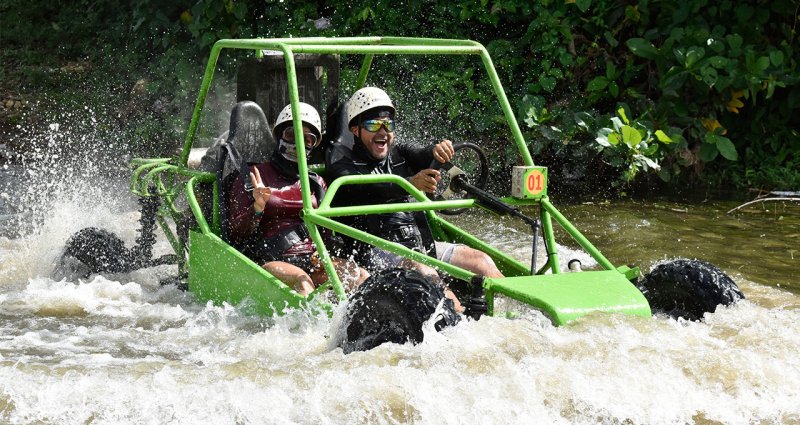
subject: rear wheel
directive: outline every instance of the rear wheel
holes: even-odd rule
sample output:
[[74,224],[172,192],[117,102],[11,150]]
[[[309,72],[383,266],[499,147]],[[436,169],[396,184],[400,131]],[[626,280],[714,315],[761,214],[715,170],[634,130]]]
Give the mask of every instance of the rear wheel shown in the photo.
[[[344,323],[343,339],[341,343],[344,353],[368,350],[387,342],[402,344],[407,342],[418,343],[423,340],[423,323],[432,319],[437,331],[456,324],[460,319],[455,312],[453,302],[445,297],[443,289],[415,271],[396,268],[381,271],[371,276],[351,295],[347,308]],[[442,304],[442,308],[437,311],[438,304]]]
[[81,230],[70,237],[66,244],[65,255],[69,255],[84,264],[90,273],[113,272],[126,272],[135,268],[135,257],[125,246],[124,242],[114,234],[103,229],[89,227]]
[[675,318],[681,317],[685,319],[697,321],[702,319],[705,313],[709,312],[713,313],[719,305],[730,305],[745,298],[734,281],[717,267],[709,263],[698,260],[679,259],[656,266],[653,270],[642,278],[637,285],[648,301],[654,313],[663,313]]
[[[152,261],[152,248],[156,239],[154,232],[157,219],[156,215],[160,204],[159,197],[140,197],[141,213],[139,235],[136,240],[136,246],[130,249],[126,247],[124,242],[115,234],[106,230],[94,227],[84,228],[73,235],[67,240],[60,263],[67,266],[73,271],[80,271],[82,277],[88,277],[90,274],[108,272],[114,273],[127,272],[143,267],[165,264],[177,263],[177,257],[173,255],[166,255]],[[59,274],[70,273],[63,266]]]

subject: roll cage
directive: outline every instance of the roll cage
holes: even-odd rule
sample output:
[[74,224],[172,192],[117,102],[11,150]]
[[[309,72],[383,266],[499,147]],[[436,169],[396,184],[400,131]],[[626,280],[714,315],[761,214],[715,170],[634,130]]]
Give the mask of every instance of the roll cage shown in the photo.
[[[330,280],[311,295],[309,300],[323,290],[332,289],[339,299],[345,299],[345,293],[318,227],[323,227],[439,269],[458,279],[484,286],[492,314],[494,295],[499,293],[529,304],[547,313],[555,323],[564,323],[591,310],[623,311],[631,314],[650,315],[648,304],[628,281],[638,276],[639,270],[613,266],[551,203],[545,191],[539,196],[523,199],[507,196],[502,198],[508,205],[538,205],[547,257],[545,266],[535,270],[438,216],[436,210],[479,207],[474,199],[433,201],[403,178],[393,175],[371,175],[345,176],[332,181],[318,208],[313,208],[308,173],[310,166],[306,159],[298,104],[300,100],[296,75],[295,55],[301,53],[328,55],[355,54],[364,55],[356,84],[356,90],[365,84],[375,55],[476,55],[480,57],[509,127],[513,142],[525,167],[535,167],[533,160],[488,52],[481,44],[475,41],[400,37],[353,37],[349,38],[299,38],[220,40],[213,45],[180,156],[173,158],[135,159],[131,190],[141,196],[161,196],[165,201],[159,215],[159,223],[179,256],[179,271],[189,273],[189,288],[202,298],[237,301],[258,291],[246,283],[236,296],[227,295],[213,279],[223,279],[225,273],[214,269],[219,266],[242,271],[247,260],[237,251],[224,258],[211,252],[232,249],[219,242],[220,222],[218,199],[219,187],[214,174],[190,169],[187,164],[219,56],[223,49],[254,50],[258,56],[264,51],[282,52],[288,83],[288,94],[292,110],[303,204],[302,217],[316,246]],[[395,212],[400,211],[424,211],[436,239],[464,243],[489,254],[507,278],[475,280],[474,273],[336,221],[336,217]],[[332,207],[331,203],[342,185],[396,183],[412,196],[417,202],[343,207]],[[605,270],[599,274],[584,273],[567,279],[561,273],[552,223],[555,219]],[[279,312],[281,302],[288,306],[303,305],[306,300],[259,268],[242,273],[240,278],[255,279],[263,276],[273,287],[262,301],[272,307],[262,307],[261,312]],[[166,219],[171,217],[177,224],[184,220],[183,213],[175,202],[183,193],[196,224],[190,232],[189,241],[170,228]],[[197,185],[212,183],[214,202],[208,220],[197,198]],[[585,300],[575,300],[572,292],[586,292],[587,285],[605,285]],[[543,283],[537,286],[531,276],[538,276]],[[623,300],[616,299],[624,292]]]

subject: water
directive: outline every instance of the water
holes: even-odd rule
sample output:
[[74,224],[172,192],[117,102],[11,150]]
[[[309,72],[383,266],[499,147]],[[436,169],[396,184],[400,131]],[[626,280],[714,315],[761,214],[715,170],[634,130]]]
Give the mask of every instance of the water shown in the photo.
[[[428,330],[424,342],[416,346],[387,344],[370,351],[345,355],[330,343],[336,327],[331,320],[297,311],[280,318],[250,317],[233,307],[202,304],[173,286],[161,286],[158,281],[174,272],[169,266],[74,281],[50,279],[59,250],[71,233],[92,224],[108,228],[132,244],[138,215],[133,201],[123,190],[98,192],[90,182],[72,191],[65,191],[36,218],[35,232],[12,238],[0,235],[0,423],[116,424],[121,423],[308,424],[393,423],[628,423],[673,424],[800,423],[800,302],[797,266],[798,211],[788,206],[768,213],[756,209],[736,217],[723,216],[729,204],[619,203],[563,207],[563,212],[615,263],[636,263],[646,270],[660,260],[682,256],[710,259],[737,280],[748,300],[707,316],[702,323],[596,314],[557,329],[538,313],[522,309],[519,319],[489,318],[464,322],[439,334]],[[527,229],[517,221],[505,219],[488,226],[486,215],[459,216],[454,221],[525,261],[530,252]],[[565,240],[561,260],[577,257],[590,267],[592,260]],[[155,246],[156,256],[169,250],[162,237]]]
[[[730,215],[725,213],[739,206],[740,202],[706,202],[690,204],[665,201],[628,201],[608,203],[592,203],[558,206],[560,211],[608,258],[615,264],[636,264],[646,272],[657,262],[680,257],[704,259],[712,262],[735,277],[765,285],[782,288],[800,295],[800,273],[796,272],[800,264],[800,203],[770,202],[753,205]],[[519,221],[508,221],[507,225],[519,232],[529,232]],[[577,247],[563,231],[559,241]]]

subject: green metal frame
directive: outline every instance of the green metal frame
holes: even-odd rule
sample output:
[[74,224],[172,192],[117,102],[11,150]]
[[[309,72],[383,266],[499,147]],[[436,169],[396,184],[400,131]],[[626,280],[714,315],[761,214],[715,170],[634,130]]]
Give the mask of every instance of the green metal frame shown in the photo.
[[[638,269],[616,268],[552,205],[547,197],[524,200],[506,197],[504,201],[516,205],[538,205],[547,247],[547,263],[532,276],[524,264],[434,214],[436,210],[477,206],[473,199],[432,201],[403,178],[392,175],[346,176],[333,181],[318,208],[313,209],[299,110],[299,97],[294,58],[297,53],[364,55],[357,82],[358,87],[365,85],[375,55],[476,55],[480,57],[509,126],[513,140],[524,165],[533,166],[533,160],[488,52],[481,44],[474,41],[399,37],[353,37],[349,38],[303,38],[219,40],[212,48],[181,154],[178,158],[135,159],[131,190],[141,196],[159,196],[164,198],[159,223],[181,259],[180,270],[189,272],[189,288],[202,300],[240,302],[248,298],[256,301],[257,311],[269,314],[281,312],[283,307],[307,306],[307,301],[219,238],[220,221],[217,200],[217,183],[214,175],[187,169],[187,162],[221,49],[248,49],[259,55],[265,50],[282,52],[285,61],[297,151],[303,207],[302,216],[330,278],[329,282],[313,294],[331,288],[341,300],[346,296],[318,228],[323,227],[439,269],[459,279],[471,282],[474,273],[338,222],[335,217],[401,211],[424,211],[437,238],[464,243],[488,253],[507,277],[502,279],[485,279],[484,284],[492,315],[495,295],[501,294],[526,303],[547,313],[556,324],[565,323],[589,312],[599,310],[641,315],[650,315],[649,307],[641,294],[628,280],[638,277]],[[415,198],[417,202],[349,207],[331,207],[331,202],[342,185],[372,184],[385,182],[397,184]],[[553,228],[553,219],[599,263],[605,271],[561,275]],[[175,202],[182,193],[197,223],[197,230],[191,232],[188,262],[183,257],[184,247],[163,218],[168,217],[177,223],[184,218]],[[206,218],[196,198],[196,184],[213,183],[214,205],[210,224]]]

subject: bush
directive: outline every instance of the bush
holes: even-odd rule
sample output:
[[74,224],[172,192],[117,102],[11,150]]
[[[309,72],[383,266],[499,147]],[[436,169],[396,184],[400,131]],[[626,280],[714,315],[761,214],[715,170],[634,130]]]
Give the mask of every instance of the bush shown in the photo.
[[[698,180],[717,185],[756,186],[799,190],[796,163],[800,147],[799,121],[800,91],[795,49],[797,20],[794,0],[756,1],[682,1],[638,0],[632,3],[615,0],[508,0],[407,2],[334,0],[328,1],[180,1],[165,5],[154,0],[142,0],[121,5],[105,0],[80,3],[76,6],[11,0],[0,7],[0,25],[11,30],[0,59],[45,64],[51,59],[40,51],[55,50],[62,61],[85,57],[91,64],[111,63],[118,67],[106,77],[124,82],[128,89],[144,79],[151,105],[160,100],[160,108],[148,107],[141,114],[144,138],[150,128],[172,128],[188,120],[209,46],[218,38],[387,35],[473,39],[482,42],[491,54],[536,161],[549,166],[555,181],[590,184],[589,190],[609,188],[618,193],[645,175],[654,173],[674,187]],[[455,60],[426,62],[425,68],[411,68],[412,72],[392,72],[391,66],[376,60],[373,79],[398,93],[399,97],[432,99],[424,105],[434,125],[450,125],[458,137],[487,143],[494,162],[508,166],[518,160],[492,144],[511,137],[498,108],[487,108],[482,100],[494,96],[478,63]],[[67,86],[35,65],[12,77],[56,91]],[[343,58],[355,71],[342,73],[346,83],[352,85],[359,64],[352,58]],[[157,143],[146,143],[146,150],[166,150],[172,135]],[[224,75],[236,67],[236,57],[220,64]]]

